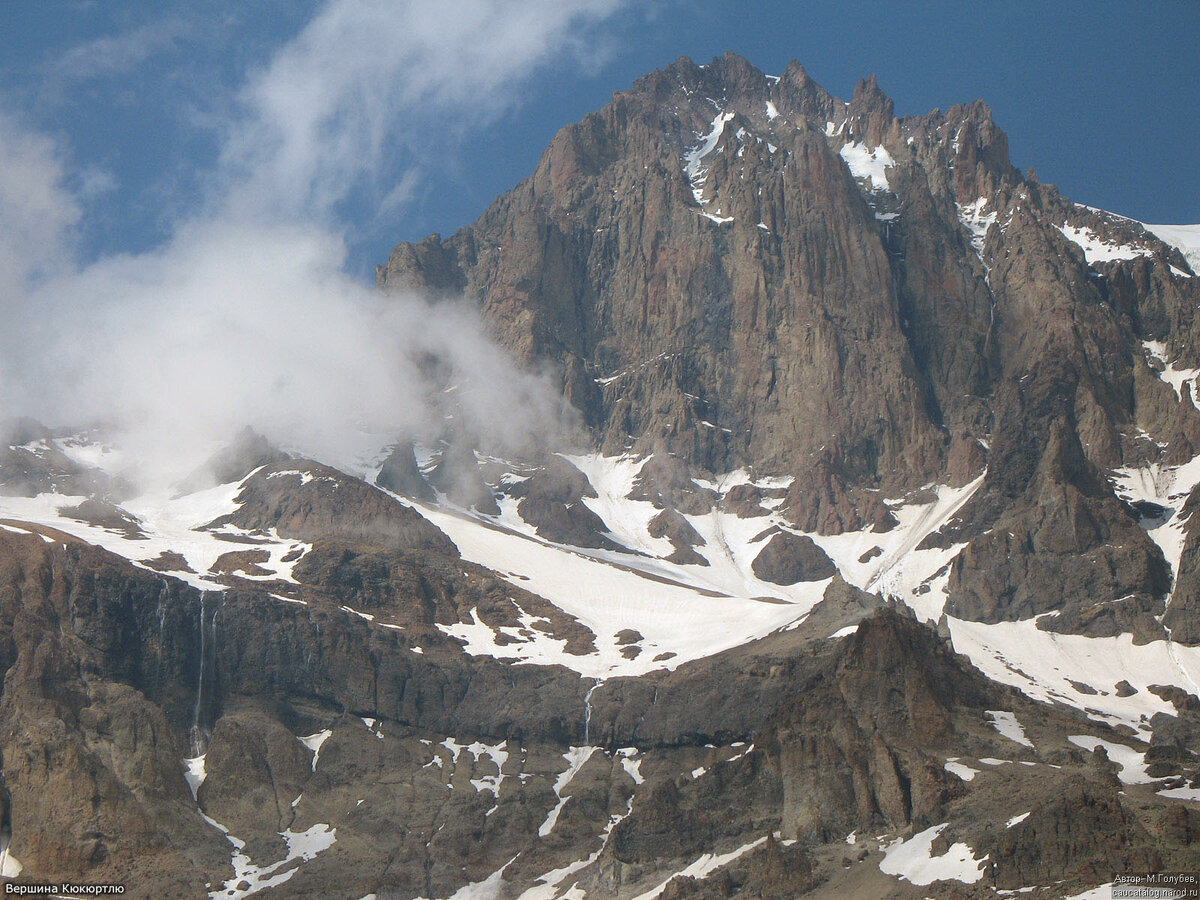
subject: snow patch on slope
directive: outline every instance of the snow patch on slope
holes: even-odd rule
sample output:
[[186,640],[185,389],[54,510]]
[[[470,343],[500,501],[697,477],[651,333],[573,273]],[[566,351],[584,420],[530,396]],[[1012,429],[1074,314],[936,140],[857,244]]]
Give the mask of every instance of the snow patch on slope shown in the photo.
[[1144,224],[1145,228],[1161,240],[1177,249],[1181,252],[1191,268],[1193,274],[1200,272],[1200,224],[1182,225],[1164,225]]
[[1103,240],[1092,230],[1086,226],[1078,227],[1064,224],[1063,226],[1056,226],[1063,235],[1082,249],[1088,265],[1119,260],[1131,260],[1141,256],[1152,256],[1152,251],[1147,248]]
[[944,854],[937,856],[932,855],[932,844],[949,823],[944,823],[919,832],[907,840],[896,843],[887,848],[884,859],[879,866],[881,872],[901,878],[916,885],[927,886],[936,881],[954,880],[970,884],[978,882],[984,875],[988,856],[977,860],[971,847],[965,843],[958,842],[950,846]]
[[[947,617],[954,649],[968,656],[974,665],[992,680],[1015,686],[1031,698],[1051,703],[1062,702],[1085,711],[1092,718],[1114,724],[1124,724],[1149,733],[1149,719],[1157,712],[1176,714],[1173,706],[1149,690],[1150,685],[1176,685],[1195,693],[1200,679],[1200,647],[1189,647],[1162,640],[1136,646],[1130,634],[1097,638],[1038,630],[1035,619],[989,625]],[[1127,697],[1117,696],[1117,684],[1127,680],[1137,692]],[[1095,695],[1079,690],[1076,685],[1093,688]]]
[[1067,739],[1072,744],[1093,752],[1099,747],[1103,747],[1109,759],[1119,766],[1118,778],[1124,783],[1132,785],[1153,783],[1154,779],[1148,775],[1144,752],[1140,752],[1126,745],[1086,735],[1070,735]]
[[1200,481],[1200,455],[1183,465],[1174,467],[1152,464],[1142,467],[1125,467],[1111,471],[1110,477],[1117,495],[1130,502],[1147,502],[1155,504],[1167,511],[1157,519],[1144,519],[1141,523],[1147,534],[1161,549],[1174,578],[1177,574],[1186,537],[1185,530],[1188,519],[1182,515],[1184,504],[1191,491]]
[[1157,341],[1143,341],[1142,345],[1152,358],[1164,367],[1157,374],[1160,379],[1171,385],[1178,399],[1182,400],[1185,390],[1188,398],[1194,406],[1200,409],[1200,401],[1197,397],[1197,380],[1200,375],[1200,369],[1178,367],[1176,363],[1168,360],[1166,343]]
[[885,148],[881,145],[871,148],[861,142],[846,143],[839,152],[854,177],[868,181],[874,191],[890,190],[890,186],[887,175],[887,169],[895,166],[895,162]]
[[271,575],[255,576],[239,573],[239,577],[262,581],[294,581],[290,573],[295,561],[283,563],[283,557],[300,550],[306,553],[311,545],[273,535],[254,535],[251,543],[232,542],[227,539],[247,537],[245,531],[229,526],[214,530],[200,530],[205,525],[236,510],[242,483],[231,483],[183,495],[167,491],[146,494],[126,502],[121,508],[138,519],[141,534],[135,537],[60,515],[60,510],[82,504],[88,497],[46,493],[33,497],[0,496],[0,518],[10,518],[52,528],[110,551],[143,568],[149,568],[143,561],[154,559],[165,551],[182,555],[193,572],[173,571],[167,574],[201,590],[211,590],[219,583],[208,572],[220,556],[231,551],[251,549],[268,551],[270,558],[259,565],[270,571]]
[[970,242],[982,262],[984,245],[988,230],[997,220],[997,211],[984,212],[989,203],[988,198],[982,196],[970,204],[956,204],[959,219],[963,226],[971,235]]
[[734,113],[721,112],[713,119],[708,132],[701,136],[698,145],[684,155],[684,167],[696,202],[701,208],[701,214],[719,224],[732,221],[732,218],[719,215],[720,211],[710,212],[705,209],[709,202],[704,199],[704,185],[709,171],[702,161],[716,148],[724,131],[726,123],[734,117]]
[[705,854],[683,869],[671,876],[653,889],[637,896],[632,900],[654,900],[660,896],[671,880],[677,877],[690,877],[700,880],[731,863],[767,841],[765,836],[724,854]]

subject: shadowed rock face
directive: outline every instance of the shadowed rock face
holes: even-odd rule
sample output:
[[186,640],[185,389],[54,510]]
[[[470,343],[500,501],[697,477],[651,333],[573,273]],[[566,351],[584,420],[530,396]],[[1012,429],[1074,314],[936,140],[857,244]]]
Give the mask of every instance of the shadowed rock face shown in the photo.
[[376,484],[394,493],[424,501],[433,501],[436,493],[425,479],[417,463],[412,443],[402,443],[393,450],[384,462],[376,479]]
[[804,582],[824,580],[837,574],[837,569],[829,558],[809,536],[780,532],[772,536],[754,560],[751,568],[759,578],[775,584],[788,585]]
[[457,556],[457,548],[442,532],[417,513],[376,488],[330,467],[309,461],[287,461],[264,466],[242,483],[235,512],[209,523],[209,529],[232,525],[252,531],[275,531],[282,536],[302,540],[337,539],[404,550],[420,550],[442,555]]
[[584,498],[593,498],[598,495],[585,476],[571,463],[559,456],[551,456],[543,467],[536,470],[527,478],[510,483],[505,489],[507,495],[519,499],[517,510],[523,520],[534,526],[540,536],[559,542],[589,548],[617,549],[617,545],[606,535],[608,528],[600,517],[584,504]]

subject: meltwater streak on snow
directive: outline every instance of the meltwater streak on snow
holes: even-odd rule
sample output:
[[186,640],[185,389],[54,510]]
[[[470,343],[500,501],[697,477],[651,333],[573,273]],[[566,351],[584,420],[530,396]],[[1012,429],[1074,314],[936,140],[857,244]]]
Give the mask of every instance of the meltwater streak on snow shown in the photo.
[[978,882],[983,876],[986,869],[987,856],[977,860],[971,847],[962,841],[951,845],[943,855],[932,856],[932,843],[947,826],[948,822],[924,830],[905,841],[901,841],[887,848],[884,859],[879,864],[879,870],[885,874],[896,876],[917,885],[925,886],[939,880],[954,880],[970,884]]

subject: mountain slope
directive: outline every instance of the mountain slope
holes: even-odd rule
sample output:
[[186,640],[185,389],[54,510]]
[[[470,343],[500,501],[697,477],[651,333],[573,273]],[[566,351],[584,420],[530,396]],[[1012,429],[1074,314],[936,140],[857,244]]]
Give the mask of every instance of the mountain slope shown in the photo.
[[680,59],[556,136],[533,175],[454,236],[398,246],[379,273],[380,287],[475,300],[499,345],[530,368],[551,367],[588,427],[587,444],[504,459],[450,414],[441,440],[415,445],[403,435],[346,435],[352,467],[246,433],[170,490],[147,492],[112,435],[12,422],[0,444],[0,878],[116,880],[141,897],[618,898],[1076,896],[1123,874],[1194,869],[1200,857],[1200,532],[1191,525],[1200,470],[1195,261],[1188,227],[1149,226],[1076,204],[1010,166],[1006,140],[982,102],[900,120],[872,78],[846,103],[827,94],[795,63],[775,78],[731,54],[704,67]]

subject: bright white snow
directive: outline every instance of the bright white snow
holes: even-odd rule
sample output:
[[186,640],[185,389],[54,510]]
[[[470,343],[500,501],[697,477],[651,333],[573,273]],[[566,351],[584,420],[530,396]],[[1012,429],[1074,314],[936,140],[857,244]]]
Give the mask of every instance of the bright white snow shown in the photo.
[[966,883],[975,883],[982,878],[986,868],[987,857],[976,861],[972,848],[964,842],[958,842],[950,846],[944,855],[932,856],[932,842],[947,827],[948,822],[924,830],[905,841],[901,841],[888,847],[879,866],[881,872],[901,878],[917,885],[925,886],[940,880],[955,880]]
[[705,854],[683,869],[671,876],[652,890],[642,893],[632,900],[654,900],[661,895],[671,880],[677,876],[688,876],[701,880],[705,878],[712,873],[729,864],[765,842],[765,836],[727,853],[721,854]]
[[196,794],[206,778],[205,761],[207,755],[201,755],[197,757],[187,758],[183,760],[185,768],[184,776],[194,800],[198,799]]
[[[1015,686],[1034,699],[1052,703],[1060,701],[1083,710],[1096,719],[1148,730],[1148,719],[1159,711],[1174,715],[1174,707],[1148,689],[1151,684],[1179,685],[1190,692],[1200,691],[1200,647],[1189,647],[1162,640],[1136,646],[1130,634],[1099,638],[1040,631],[1034,619],[988,625],[948,617],[954,650],[968,656],[987,676],[999,682]],[[1117,697],[1116,684],[1127,680],[1136,691],[1132,696]],[[1092,694],[1076,689],[1071,680],[1092,688],[1100,693]]]
[[959,762],[955,759],[945,761],[944,769],[964,781],[971,781],[978,774],[980,770],[974,769]]
[[894,160],[882,145],[871,148],[860,142],[846,143],[839,152],[855,178],[868,180],[873,191],[889,190],[890,186],[887,176],[887,169],[895,165]]
[[1186,259],[1193,273],[1200,273],[1200,224],[1182,225],[1162,225],[1144,224],[1144,227],[1160,239],[1178,249]]
[[326,729],[308,736],[298,737],[298,740],[306,746],[313,754],[311,765],[312,771],[316,771],[322,745],[332,734],[331,729]]
[[998,732],[1007,738],[1019,744],[1032,748],[1034,744],[1026,736],[1023,728],[1013,713],[1005,711],[986,711],[986,715],[990,718],[993,725]]
[[556,825],[560,813],[571,796],[564,796],[563,792],[583,766],[596,750],[596,747],[571,747],[569,751],[562,756],[568,763],[567,769],[556,778],[553,788],[558,801],[556,805],[549,813],[539,828],[538,833],[540,837],[547,837]]
[[1086,750],[1093,751],[1098,747],[1104,748],[1110,760],[1119,766],[1118,778],[1125,784],[1146,784],[1154,781],[1147,773],[1147,768],[1144,758],[1144,753],[1125,745],[1087,735],[1069,735],[1067,741]]
[[1130,260],[1142,256],[1152,256],[1152,251],[1147,248],[1126,244],[1122,245],[1109,241],[1104,241],[1093,231],[1085,226],[1077,227],[1063,224],[1057,228],[1066,238],[1080,247],[1083,251],[1088,265],[1118,260]]

